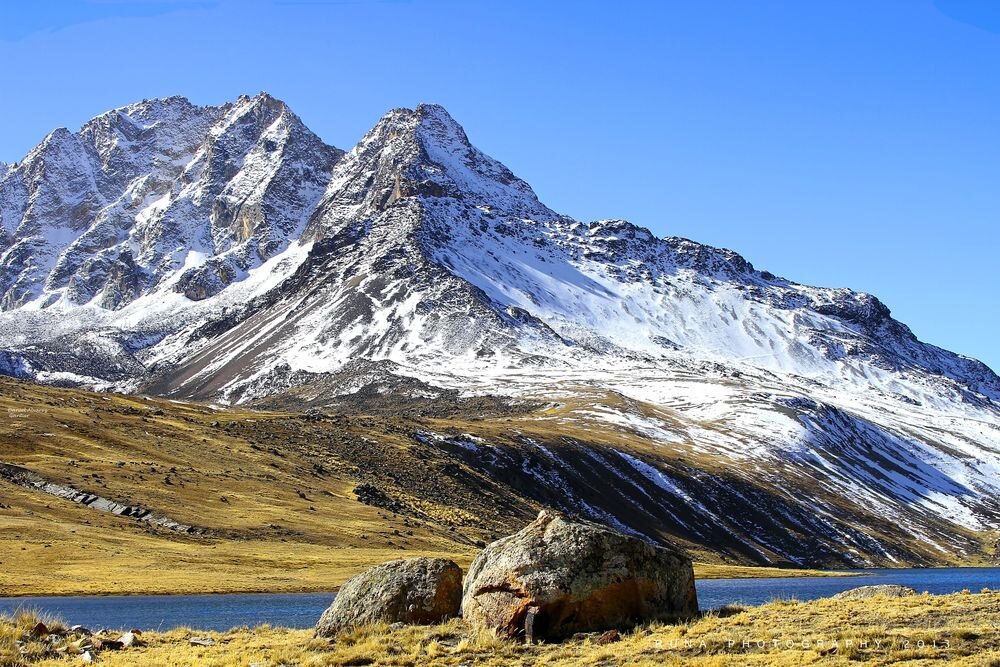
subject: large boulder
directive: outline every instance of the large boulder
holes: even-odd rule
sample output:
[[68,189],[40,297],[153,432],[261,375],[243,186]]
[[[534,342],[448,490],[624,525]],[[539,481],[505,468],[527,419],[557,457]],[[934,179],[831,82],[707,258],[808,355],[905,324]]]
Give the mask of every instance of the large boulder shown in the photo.
[[316,628],[316,636],[331,637],[341,631],[357,626],[382,622],[388,623],[429,624],[440,622],[450,617],[458,616],[461,602],[462,570],[454,561],[437,558],[416,558],[386,562],[349,579],[342,587],[331,605],[322,615]]
[[565,638],[575,633],[627,628],[639,622],[690,617],[698,611],[692,564],[687,556],[611,530],[603,526],[543,509],[536,520],[517,533],[488,545],[470,566],[463,590],[462,615],[471,626],[495,629],[508,636],[524,636],[528,641]]
[[879,596],[889,597],[894,598],[911,596],[916,595],[916,591],[910,587],[894,584],[882,584],[876,585],[863,586],[845,591],[832,596],[832,599],[839,600],[856,600],[867,599]]

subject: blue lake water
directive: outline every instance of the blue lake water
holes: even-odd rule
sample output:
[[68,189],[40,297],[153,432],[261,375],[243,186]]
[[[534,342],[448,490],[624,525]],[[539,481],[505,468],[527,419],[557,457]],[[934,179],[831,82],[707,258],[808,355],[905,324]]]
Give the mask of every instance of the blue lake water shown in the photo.
[[[312,593],[308,594],[251,594],[140,596],[107,596],[0,598],[0,613],[11,613],[22,607],[57,616],[72,624],[83,624],[95,630],[100,628],[162,630],[183,626],[204,630],[225,630],[233,627],[266,624],[295,628],[311,628],[334,597],[334,593]],[[858,586],[877,584],[899,584],[936,594],[956,592],[965,589],[978,593],[983,587],[1000,590],[1000,568],[943,568],[939,569],[886,569],[859,571],[859,576],[761,579],[733,579],[699,580],[697,584],[700,608],[706,610],[729,604],[758,605],[777,598],[816,599]]]
[[761,579],[730,579],[698,580],[697,586],[700,609],[706,610],[730,604],[759,605],[774,599],[791,598],[805,601],[830,596],[842,591],[861,586],[880,584],[898,584],[908,586],[919,592],[927,591],[933,594],[955,593],[966,589],[977,593],[985,587],[1000,591],[1000,568],[929,568],[925,569],[882,569],[858,570],[858,576],[842,577],[816,577]]
[[295,628],[306,628],[314,626],[322,613],[332,603],[335,593],[281,594],[266,594],[167,595],[141,596],[78,596],[56,597],[0,598],[0,614],[12,612],[19,608],[33,609],[59,617],[69,624],[81,624],[95,631],[100,628],[119,629],[164,630],[185,626],[201,630],[225,630],[244,625],[252,627],[263,624]]

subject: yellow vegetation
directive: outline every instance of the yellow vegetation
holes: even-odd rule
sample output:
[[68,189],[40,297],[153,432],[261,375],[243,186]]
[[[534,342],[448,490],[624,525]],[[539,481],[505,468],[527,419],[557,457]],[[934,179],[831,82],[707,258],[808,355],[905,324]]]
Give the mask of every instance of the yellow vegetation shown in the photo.
[[858,576],[857,572],[829,570],[795,569],[764,567],[729,565],[696,562],[694,566],[695,574],[697,579],[752,578],[812,577],[821,576],[827,577],[850,576]]
[[[843,601],[825,599],[812,602],[780,601],[753,608],[719,610],[685,624],[644,626],[625,634],[620,641],[601,646],[595,634],[556,644],[530,646],[497,638],[489,632],[471,631],[459,619],[437,626],[391,629],[383,625],[349,631],[330,642],[314,639],[310,631],[263,627],[235,629],[224,633],[204,633],[183,629],[143,636],[143,647],[100,653],[101,664],[111,667],[174,667],[181,665],[216,667],[243,667],[379,665],[442,667],[464,665],[542,665],[550,667],[589,665],[605,667],[671,665],[719,666],[878,665],[1000,665],[1000,592]],[[12,652],[13,639],[26,633],[32,621],[23,618],[17,621],[0,620],[0,667],[27,664],[40,666],[78,664],[80,658],[42,659],[42,639],[28,646],[34,661],[23,660]],[[218,644],[209,647],[191,646],[187,640],[194,635],[211,637]]]
[[[459,485],[449,486],[449,475],[427,476],[429,466],[460,465],[451,459],[427,460],[427,449],[413,445],[411,424],[378,417],[353,416],[317,424],[288,413],[236,409],[216,410],[209,405],[53,388],[0,378],[0,464],[19,465],[54,481],[111,499],[134,503],[209,532],[200,536],[180,534],[102,512],[0,479],[0,596],[95,594],[330,591],[368,566],[396,558],[424,555],[450,557],[465,568],[480,548],[475,545],[521,528],[539,509],[515,499],[486,499]],[[400,499],[419,509],[420,516],[408,516],[360,502],[353,490],[364,480],[396,479]],[[699,564],[698,577],[796,576],[815,572]],[[461,423],[428,418],[422,428],[481,432],[485,437],[498,438],[511,427],[506,419]],[[527,415],[520,424],[526,431],[561,428]],[[429,484],[437,499],[426,499]],[[466,479],[477,473],[463,468]],[[704,560],[712,554],[694,552]]]

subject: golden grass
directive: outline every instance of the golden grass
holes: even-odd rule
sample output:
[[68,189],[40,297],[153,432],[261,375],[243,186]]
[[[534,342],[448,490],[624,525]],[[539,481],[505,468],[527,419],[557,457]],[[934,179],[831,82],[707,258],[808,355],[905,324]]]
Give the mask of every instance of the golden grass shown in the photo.
[[[454,508],[428,503],[425,517],[407,517],[360,502],[354,495],[356,465],[338,458],[335,450],[316,447],[301,421],[287,414],[233,410],[218,412],[201,405],[57,389],[0,379],[0,412],[10,417],[0,420],[0,461],[23,466],[50,479],[114,499],[142,505],[184,523],[208,529],[209,535],[187,536],[95,510],[0,480],[0,595],[330,591],[351,576],[375,563],[411,555],[447,556],[466,566],[477,550],[473,542],[484,533],[451,525]],[[272,428],[277,446],[266,448],[255,444],[241,433]],[[347,426],[336,436],[355,437]],[[227,431],[227,421],[240,428]]]
[[[450,476],[437,474],[429,500],[426,487],[407,499],[423,516],[409,517],[359,502],[352,491],[360,479],[401,479],[400,488],[427,483],[422,470],[429,465],[458,465],[452,460],[428,461],[409,436],[414,424],[358,415],[316,425],[288,413],[239,409],[215,410],[206,405],[48,387],[0,378],[0,445],[0,461],[25,467],[50,479],[109,498],[143,505],[181,522],[206,528],[210,535],[184,536],[0,481],[0,596],[46,595],[330,591],[369,566],[395,558],[428,555],[451,557],[465,568],[479,550],[475,542],[486,542],[522,526],[539,508],[508,499],[488,504],[464,487],[439,488]],[[476,432],[502,441],[515,423],[505,419],[473,421],[428,419],[421,427],[443,431]],[[806,575],[816,572],[699,564],[698,573],[702,578]],[[526,434],[555,427],[528,415],[514,419]],[[369,447],[382,449],[363,468],[361,460]],[[713,554],[695,551],[702,561]]]
[[694,562],[694,568],[696,579],[754,578],[778,578],[858,576],[857,572],[829,570],[779,568]]
[[[426,555],[453,558],[465,569],[477,551],[473,548],[462,549],[447,543],[438,548],[370,548],[309,543],[303,540],[212,540],[184,539],[146,532],[131,525],[129,521],[1,483],[6,503],[21,510],[17,514],[0,510],[0,590],[7,596],[101,594],[227,593],[246,592],[303,592],[336,590],[346,579],[375,564],[396,558]],[[698,578],[825,576],[841,574],[833,571],[798,570],[695,563]],[[384,524],[385,520],[372,511],[371,524]]]
[[[558,667],[575,665],[616,666],[690,665],[712,667],[727,665],[765,666],[832,665],[1000,665],[1000,592],[986,592],[853,601],[773,602],[759,607],[711,612],[691,622],[675,625],[652,624],[624,634],[620,641],[601,646],[593,635],[556,644],[528,646],[467,628],[460,619],[440,625],[393,630],[385,626],[370,626],[345,633],[330,642],[314,639],[311,631],[263,627],[208,634],[185,629],[143,635],[144,646],[100,655],[101,664],[111,667],[171,667],[182,665],[214,667],[387,665],[415,667],[535,665]],[[27,664],[41,666],[77,664],[80,658],[45,659],[33,645],[33,662],[9,654],[11,638],[25,634],[29,620],[0,620],[0,667]],[[218,645],[198,648],[187,643],[192,635],[212,637]]]

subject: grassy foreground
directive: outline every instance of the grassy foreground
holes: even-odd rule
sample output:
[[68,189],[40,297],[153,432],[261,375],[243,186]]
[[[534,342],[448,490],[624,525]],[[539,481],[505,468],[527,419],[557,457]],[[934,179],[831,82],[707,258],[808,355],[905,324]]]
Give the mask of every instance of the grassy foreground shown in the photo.
[[[235,629],[224,633],[202,633],[184,629],[142,635],[142,645],[116,651],[100,652],[100,665],[127,667],[173,667],[177,665],[216,667],[338,666],[355,665],[434,666],[482,665],[611,666],[696,665],[876,665],[1000,665],[1000,591],[937,596],[925,594],[907,598],[879,598],[860,600],[777,601],[755,608],[730,608],[708,613],[686,624],[642,626],[605,645],[595,634],[558,644],[530,646],[497,638],[490,633],[470,630],[458,619],[437,626],[391,629],[385,626],[364,627],[330,641],[314,639],[311,631],[263,627]],[[25,616],[18,619],[0,619],[0,667],[80,664],[80,655],[54,656],[53,644],[42,637],[28,642],[24,658],[13,641],[27,635],[37,619]],[[212,639],[214,646],[192,646],[189,640],[194,636]]]

